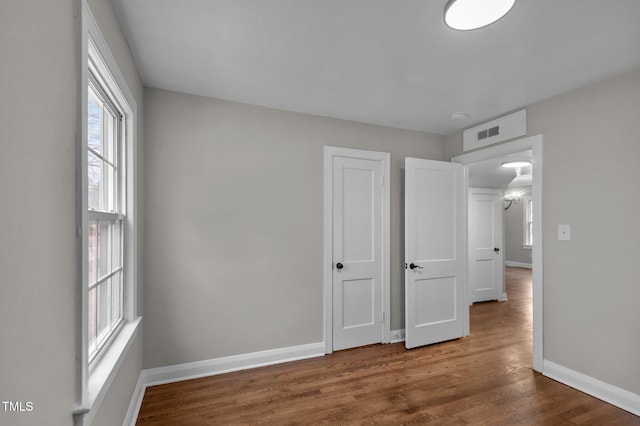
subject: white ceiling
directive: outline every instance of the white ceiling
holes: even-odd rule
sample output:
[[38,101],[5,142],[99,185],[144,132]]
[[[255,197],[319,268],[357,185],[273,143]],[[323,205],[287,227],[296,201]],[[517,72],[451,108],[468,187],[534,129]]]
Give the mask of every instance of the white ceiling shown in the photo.
[[[143,81],[146,86],[305,113],[443,134],[471,126],[538,101],[605,78],[640,65],[640,0],[518,0],[509,14],[494,25],[475,31],[454,31],[445,26],[442,15],[446,0],[113,0]],[[468,119],[457,121],[450,120],[451,113],[468,112]]]

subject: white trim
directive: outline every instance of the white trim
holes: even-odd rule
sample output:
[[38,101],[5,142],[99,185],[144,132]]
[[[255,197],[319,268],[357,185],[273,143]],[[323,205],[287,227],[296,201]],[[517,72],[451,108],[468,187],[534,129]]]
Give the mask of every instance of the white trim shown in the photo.
[[532,150],[532,168],[533,172],[532,195],[534,202],[534,218],[533,231],[535,244],[532,250],[533,282],[532,290],[533,294],[533,370],[542,371],[543,365],[543,258],[542,208],[543,135],[536,135],[453,157],[450,161],[465,164],[472,163],[528,150]]
[[324,334],[325,354],[333,353],[333,317],[332,306],[333,302],[332,287],[333,256],[332,251],[333,231],[333,170],[332,166],[334,157],[347,157],[379,161],[383,162],[384,175],[383,190],[383,234],[382,238],[383,254],[382,312],[384,313],[381,342],[390,343],[390,211],[390,153],[364,150],[325,146],[324,151],[324,255],[323,271],[324,291]]
[[288,362],[324,356],[324,342],[315,343],[269,350],[212,359],[143,370],[140,374],[134,393],[123,424],[124,426],[135,425],[146,387],[151,386],[176,382],[260,367]]
[[147,385],[143,383],[143,372],[141,372],[138,379],[135,389],[123,422],[123,426],[135,426],[143,400]]
[[526,263],[511,261],[505,261],[505,266],[510,267],[516,267],[532,269],[533,267],[534,266],[530,263]]
[[543,374],[548,377],[576,389],[609,403],[640,417],[640,395],[628,391],[599,380],[592,377],[547,360],[544,360],[544,367]]
[[108,391],[133,342],[137,336],[141,319],[139,318],[125,324],[110,346],[100,360],[98,364],[88,377],[88,382],[85,387],[86,397],[86,405],[76,407],[73,412],[76,425],[90,425],[97,411]]
[[146,386],[162,384],[198,378],[265,366],[316,357],[324,356],[324,342],[315,343],[256,352],[175,365],[142,370],[143,380]]

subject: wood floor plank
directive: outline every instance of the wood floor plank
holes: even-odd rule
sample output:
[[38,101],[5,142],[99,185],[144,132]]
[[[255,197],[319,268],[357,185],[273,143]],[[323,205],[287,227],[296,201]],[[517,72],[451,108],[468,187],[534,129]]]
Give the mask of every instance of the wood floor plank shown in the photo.
[[401,344],[375,345],[337,352],[328,356],[157,386],[147,388],[136,425],[148,425],[327,424],[395,425],[399,424],[470,425],[640,425],[639,417],[540,375],[531,369],[532,347],[531,270],[507,267],[506,279],[509,301],[476,303],[471,308],[471,335],[454,341],[408,350]]

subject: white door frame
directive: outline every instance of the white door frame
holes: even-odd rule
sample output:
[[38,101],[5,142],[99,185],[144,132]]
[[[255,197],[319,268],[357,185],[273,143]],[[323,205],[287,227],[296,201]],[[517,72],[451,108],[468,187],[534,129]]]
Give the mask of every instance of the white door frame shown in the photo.
[[324,332],[325,354],[333,353],[333,287],[332,283],[333,267],[333,161],[334,157],[345,157],[383,162],[384,179],[383,186],[382,251],[383,272],[382,277],[382,309],[384,320],[381,325],[382,343],[389,343],[390,339],[390,153],[337,147],[325,146],[324,151],[324,258],[323,269],[324,291]]
[[[540,134],[465,154],[454,157],[450,160],[464,165],[524,151],[532,150],[532,171],[533,175],[532,194],[535,220],[533,226],[533,236],[535,243],[532,249],[533,283],[532,287],[533,303],[533,369],[542,373],[544,356],[543,347],[543,273],[542,190],[543,144],[543,135]],[[465,170],[465,186],[468,187],[468,174]],[[464,209],[468,214],[468,206]]]

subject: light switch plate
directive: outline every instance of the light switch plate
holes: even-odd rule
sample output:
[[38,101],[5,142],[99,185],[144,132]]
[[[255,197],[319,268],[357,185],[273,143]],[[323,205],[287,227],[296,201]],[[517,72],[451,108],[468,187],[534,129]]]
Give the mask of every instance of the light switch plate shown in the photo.
[[570,225],[563,224],[559,224],[561,225],[558,225],[558,240],[563,241],[570,241],[571,239],[571,229]]

